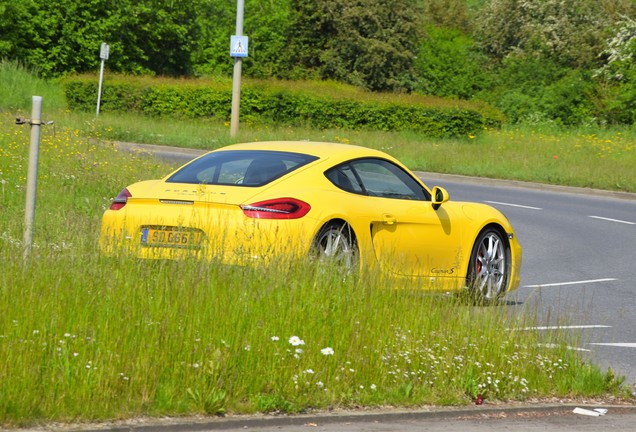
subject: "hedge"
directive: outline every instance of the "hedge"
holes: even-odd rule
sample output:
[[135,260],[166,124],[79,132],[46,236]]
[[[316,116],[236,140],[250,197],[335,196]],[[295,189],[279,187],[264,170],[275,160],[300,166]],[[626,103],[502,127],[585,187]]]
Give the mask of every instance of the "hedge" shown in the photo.
[[[484,129],[501,126],[503,115],[486,104],[473,103],[414,95],[375,94],[334,82],[305,83],[286,81],[243,81],[241,88],[241,120],[257,123],[272,123],[321,129],[380,130],[388,131],[411,130],[433,137],[458,137],[476,133]],[[101,112],[136,112],[151,116],[200,118],[207,117],[229,120],[231,113],[232,86],[230,81],[192,80],[182,80],[159,78],[117,76],[106,79],[102,89]],[[94,111],[99,86],[94,76],[77,76],[65,79],[64,84],[68,105],[71,110]]]

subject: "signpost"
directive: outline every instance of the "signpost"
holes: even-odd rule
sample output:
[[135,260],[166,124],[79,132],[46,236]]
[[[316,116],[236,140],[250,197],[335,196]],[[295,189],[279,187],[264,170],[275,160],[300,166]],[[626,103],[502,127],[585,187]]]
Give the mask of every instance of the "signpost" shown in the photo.
[[104,65],[105,61],[109,59],[109,45],[105,43],[102,43],[100,49],[100,56],[101,62],[99,82],[98,91],[98,95],[96,111],[96,116],[99,116],[101,97],[103,77]]
[[239,121],[240,97],[240,88],[242,65],[242,59],[248,56],[248,37],[242,35],[243,27],[244,0],[237,0],[236,35],[231,37],[230,50],[230,56],[234,58],[233,82],[232,95],[231,120],[230,131],[231,137],[235,137],[238,133]]

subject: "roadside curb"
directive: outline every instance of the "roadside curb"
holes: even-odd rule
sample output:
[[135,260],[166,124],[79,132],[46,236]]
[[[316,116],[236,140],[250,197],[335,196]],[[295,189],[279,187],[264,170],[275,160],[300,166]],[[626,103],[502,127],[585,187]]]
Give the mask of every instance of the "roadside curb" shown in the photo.
[[435,421],[446,420],[492,420],[517,417],[522,418],[572,415],[575,408],[591,409],[601,407],[608,410],[607,416],[616,415],[636,415],[636,405],[574,404],[560,404],[536,405],[529,404],[499,405],[484,405],[477,407],[429,407],[417,409],[382,409],[338,410],[311,414],[289,415],[242,415],[222,417],[212,417],[144,418],[112,423],[75,425],[71,426],[53,425],[33,429],[29,431],[64,432],[168,432],[195,432],[211,430],[234,430],[238,429],[316,426],[363,423],[387,423]]

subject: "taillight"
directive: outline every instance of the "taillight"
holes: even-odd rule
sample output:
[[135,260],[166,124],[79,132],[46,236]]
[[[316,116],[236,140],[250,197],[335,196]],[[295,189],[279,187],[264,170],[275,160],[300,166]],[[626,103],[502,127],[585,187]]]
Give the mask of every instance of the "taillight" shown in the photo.
[[126,205],[128,199],[132,196],[130,192],[129,192],[127,188],[124,188],[111,203],[110,210],[118,210],[122,208]]
[[240,206],[246,216],[251,218],[268,219],[296,219],[301,218],[307,214],[310,210],[311,206],[303,201],[292,198],[279,198]]

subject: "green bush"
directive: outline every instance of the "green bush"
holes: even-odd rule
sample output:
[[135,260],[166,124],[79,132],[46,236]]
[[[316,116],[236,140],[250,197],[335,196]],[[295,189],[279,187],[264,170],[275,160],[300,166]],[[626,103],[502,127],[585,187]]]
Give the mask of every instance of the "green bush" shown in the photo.
[[549,59],[520,55],[507,57],[504,61],[498,75],[497,85],[491,90],[480,93],[480,96],[502,111],[511,123],[534,121],[541,119],[567,125],[586,124],[593,120],[595,110],[591,96],[594,91],[594,84],[589,73],[584,73],[579,70],[561,66]]
[[445,97],[457,97],[463,99],[470,99],[479,91],[483,89],[488,78],[484,66],[487,62],[486,57],[479,53],[473,40],[459,30],[433,26],[427,26],[427,36],[421,44],[415,64],[418,78],[414,90],[426,94],[430,94]]
[[[486,128],[499,126],[503,120],[501,114],[488,105],[412,95],[375,94],[337,83],[314,83],[245,81],[241,87],[241,116],[245,121],[306,126],[320,129],[385,130],[415,130],[433,137],[464,136],[478,132]],[[137,112],[154,116],[171,116],[181,118],[210,117],[227,120],[230,116],[232,90],[230,81],[218,82],[206,80],[177,80],[123,77],[110,77],[103,86],[101,112]],[[70,77],[64,81],[69,109],[81,111],[89,111],[94,109],[97,97],[97,79],[91,76]]]

